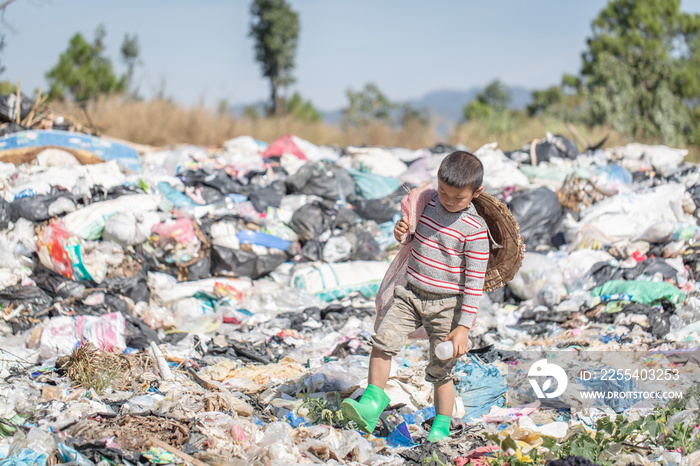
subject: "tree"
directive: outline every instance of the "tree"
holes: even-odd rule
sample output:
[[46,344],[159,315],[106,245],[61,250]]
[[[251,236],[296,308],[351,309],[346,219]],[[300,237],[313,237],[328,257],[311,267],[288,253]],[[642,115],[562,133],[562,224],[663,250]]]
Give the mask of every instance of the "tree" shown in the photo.
[[79,102],[84,102],[94,98],[103,93],[120,92],[124,90],[126,85],[126,76],[116,77],[110,60],[103,55],[104,49],[104,38],[106,34],[104,27],[100,25],[97,29],[93,43],[88,43],[79,32],[70,39],[68,49],[62,53],[57,64],[45,74],[50,84],[49,98],[63,99],[69,96]]
[[258,111],[258,105],[254,104],[250,105],[248,105],[243,108],[243,116],[246,118],[253,120],[256,120],[261,117]]
[[592,37],[587,40],[587,49],[584,53],[581,74],[585,88],[589,95],[591,110],[591,122],[595,124],[609,123],[617,130],[634,136],[659,137],[668,143],[687,139],[692,117],[691,109],[697,109],[700,102],[700,15],[681,13],[679,0],[647,1],[625,0],[611,0],[592,23]]
[[512,95],[510,89],[500,80],[496,79],[490,83],[469,103],[464,107],[463,112],[465,120],[481,120],[495,114],[503,114],[507,112],[512,99]]
[[385,123],[390,123],[392,119],[392,111],[396,108],[396,104],[392,103],[379,89],[374,83],[367,83],[363,90],[356,92],[349,88],[346,92],[349,102],[348,107],[343,110],[343,123],[347,125],[361,127],[367,126],[370,122],[377,121]]
[[[124,38],[121,48],[121,54],[122,60],[127,67],[126,78],[126,83],[127,89],[133,85],[133,73],[136,66],[140,64],[139,54],[140,56],[140,46],[137,35],[131,36],[127,33]],[[134,90],[134,95],[137,95],[137,90]]]
[[262,70],[262,75],[270,80],[271,93],[270,100],[270,114],[277,116],[282,114],[280,94],[280,90],[290,85],[295,81],[292,75],[300,27],[297,13],[291,9],[290,5],[284,0],[253,0],[250,11],[252,16],[249,35],[255,39],[256,60],[260,63]]
[[535,116],[542,113],[549,108],[556,104],[560,103],[564,99],[564,94],[560,86],[552,86],[544,90],[534,90],[532,93],[532,100],[526,109],[529,116]]
[[407,127],[411,125],[417,124],[418,126],[425,127],[429,126],[430,122],[430,115],[428,109],[425,107],[417,108],[407,103],[399,105],[399,122],[402,127]]
[[285,105],[288,114],[295,119],[307,122],[319,122],[321,119],[321,114],[313,105],[311,101],[303,99],[301,95],[296,91]]

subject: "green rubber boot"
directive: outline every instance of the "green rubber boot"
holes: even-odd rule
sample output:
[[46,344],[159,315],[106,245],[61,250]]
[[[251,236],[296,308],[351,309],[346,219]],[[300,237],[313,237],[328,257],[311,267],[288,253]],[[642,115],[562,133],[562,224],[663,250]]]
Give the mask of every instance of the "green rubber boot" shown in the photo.
[[365,391],[359,401],[357,401],[347,398],[341,404],[341,408],[345,417],[357,423],[360,429],[368,433],[372,433],[376,426],[380,415],[389,403],[390,399],[386,393],[380,388],[370,384]]
[[437,414],[434,420],[429,434],[427,438],[427,442],[436,442],[442,439],[450,436],[450,431],[451,417],[439,414]]

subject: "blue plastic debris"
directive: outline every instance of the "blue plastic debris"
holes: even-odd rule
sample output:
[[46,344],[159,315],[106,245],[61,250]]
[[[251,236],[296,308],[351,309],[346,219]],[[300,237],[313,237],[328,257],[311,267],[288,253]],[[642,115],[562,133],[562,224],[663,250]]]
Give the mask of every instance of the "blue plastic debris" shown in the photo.
[[46,466],[48,458],[48,454],[37,452],[26,448],[19,451],[19,452],[0,461],[0,466]]
[[63,443],[58,443],[57,448],[59,457],[63,463],[69,463],[76,466],[91,466],[95,464],[86,458],[76,450],[68,446]]
[[239,231],[236,236],[241,244],[251,244],[278,249],[284,251],[290,246],[291,242],[284,240],[272,235],[260,232],[244,230],[246,231]]
[[356,192],[361,196],[367,199],[379,199],[390,195],[399,188],[400,184],[399,180],[394,177],[388,177],[349,168],[345,170],[354,179]]
[[461,397],[465,410],[464,421],[470,421],[488,413],[492,406],[502,407],[506,401],[505,395],[507,388],[504,377],[495,366],[483,363],[477,358],[471,355],[471,362],[467,363],[460,361],[456,364],[455,374],[459,379],[459,383],[455,386],[457,395]]
[[[157,186],[159,191],[163,194],[165,199],[173,208],[178,209],[190,208],[199,206],[194,201],[187,196],[176,189],[166,182],[159,182]],[[166,208],[165,210],[170,210],[170,208]]]
[[412,439],[409,431],[405,421],[395,428],[386,439],[388,445],[395,447],[411,447],[417,445]]
[[402,414],[404,421],[409,424],[420,424],[425,420],[433,418],[436,414],[434,406],[430,405],[420,410],[410,414]]
[[143,170],[138,152],[128,145],[85,134],[54,130],[26,130],[0,137],[0,151],[11,149],[20,149],[36,147],[59,147],[90,152],[104,161],[115,161],[122,169],[139,173]]
[[283,417],[284,420],[288,422],[291,426],[295,428],[301,426],[308,426],[311,424],[300,416],[296,414],[291,411],[287,411]]

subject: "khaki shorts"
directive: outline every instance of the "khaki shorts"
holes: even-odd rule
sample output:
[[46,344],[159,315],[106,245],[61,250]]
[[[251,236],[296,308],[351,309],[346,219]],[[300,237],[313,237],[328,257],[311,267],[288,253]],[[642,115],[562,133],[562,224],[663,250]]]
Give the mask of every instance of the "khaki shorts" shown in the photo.
[[425,326],[430,341],[429,362],[426,368],[426,381],[439,385],[450,381],[457,359],[450,359],[443,361],[434,356],[435,347],[444,340],[451,331],[457,327],[461,315],[462,295],[445,296],[428,293],[408,287],[396,286],[394,292],[394,300],[371,341],[373,348],[383,353],[394,356],[403,348],[409,335],[421,326]]

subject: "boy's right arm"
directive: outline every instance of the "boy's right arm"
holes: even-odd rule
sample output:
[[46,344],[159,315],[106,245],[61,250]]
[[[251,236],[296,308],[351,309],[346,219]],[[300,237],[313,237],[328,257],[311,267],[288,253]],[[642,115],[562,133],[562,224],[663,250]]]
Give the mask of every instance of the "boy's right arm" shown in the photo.
[[409,229],[407,217],[402,217],[402,219],[398,221],[395,227],[394,232],[395,239],[401,244],[407,243],[408,237],[408,233]]

